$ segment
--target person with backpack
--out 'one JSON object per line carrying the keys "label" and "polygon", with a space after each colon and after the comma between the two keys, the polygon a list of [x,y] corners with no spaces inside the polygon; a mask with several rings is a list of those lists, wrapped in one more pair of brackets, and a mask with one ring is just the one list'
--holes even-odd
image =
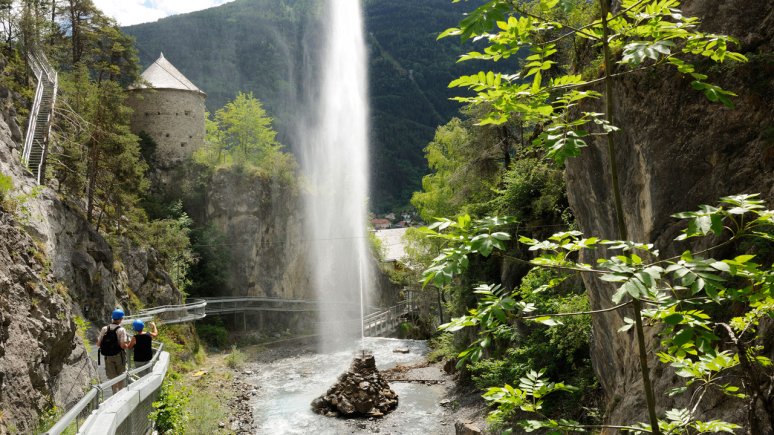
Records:
{"label": "person with backpack", "polygon": [[154,322],[149,323],[152,328],[152,332],[143,332],[144,326],[144,321],[137,319],[133,321],[134,336],[131,339],[128,346],[129,349],[134,349],[134,357],[135,367],[139,367],[148,363],[152,358],[153,353],[152,346],[152,340],[158,336],[158,332]]}
{"label": "person with backpack", "polygon": [[[105,362],[105,370],[108,378],[112,379],[123,374],[126,370],[125,348],[127,350],[129,343],[129,338],[127,332],[121,325],[124,313],[120,308],[116,308],[111,314],[112,322],[101,329],[97,342],[98,352],[98,364],[100,356],[104,356]],[[124,380],[111,386],[114,394],[124,387]]]}

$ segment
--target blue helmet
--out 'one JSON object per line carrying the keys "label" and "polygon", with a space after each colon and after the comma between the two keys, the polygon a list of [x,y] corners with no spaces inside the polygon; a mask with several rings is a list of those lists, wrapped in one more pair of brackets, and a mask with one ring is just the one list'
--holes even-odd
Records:
{"label": "blue helmet", "polygon": [[134,331],[140,332],[141,331],[144,329],[144,323],[142,320],[138,319],[137,319],[133,321],[133,327]]}
{"label": "blue helmet", "polygon": [[123,319],[124,315],[124,311],[122,309],[118,308],[117,308],[113,310],[112,315],[112,320],[119,320]]}

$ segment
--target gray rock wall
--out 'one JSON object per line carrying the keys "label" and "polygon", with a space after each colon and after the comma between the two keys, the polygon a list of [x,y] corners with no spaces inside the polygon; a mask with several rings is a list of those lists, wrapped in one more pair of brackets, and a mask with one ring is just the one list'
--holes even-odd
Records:
{"label": "gray rock wall", "polygon": [[[627,229],[631,240],[655,242],[665,257],[681,252],[689,246],[673,242],[681,227],[670,215],[679,211],[694,210],[701,204],[715,204],[720,197],[745,192],[761,194],[771,207],[774,202],[774,80],[771,63],[774,34],[774,7],[769,0],[685,1],[684,12],[705,18],[702,30],[734,35],[742,42],[741,52],[750,56],[751,62],[745,65],[726,65],[710,69],[710,79],[737,94],[735,111],[709,102],[702,94],[693,90],[688,79],[666,68],[626,77],[617,82],[614,89],[616,97],[615,124],[624,130],[617,135],[619,167]],[[633,333],[617,333],[625,313],[610,313],[594,317],[592,350],[595,369],[608,396],[611,423],[647,421]],[[581,157],[569,160],[567,167],[568,199],[585,234],[617,239],[605,144],[600,142],[584,149]],[[652,352],[650,364],[660,412],[681,403],[668,399],[664,393],[677,379],[659,367]],[[708,415],[744,422],[740,404],[724,402],[719,398],[710,397],[707,401]],[[586,276],[593,309],[609,307],[613,287]],[[658,344],[658,339],[650,339],[648,347],[653,350]]]}
{"label": "gray rock wall", "polygon": [[206,194],[206,221],[218,228],[223,235],[230,254],[230,261],[227,272],[229,288],[214,292],[221,295],[243,295],[277,297],[293,299],[311,299],[315,297],[310,285],[303,234],[303,224],[297,187],[283,185],[239,167],[216,170],[209,183]]}

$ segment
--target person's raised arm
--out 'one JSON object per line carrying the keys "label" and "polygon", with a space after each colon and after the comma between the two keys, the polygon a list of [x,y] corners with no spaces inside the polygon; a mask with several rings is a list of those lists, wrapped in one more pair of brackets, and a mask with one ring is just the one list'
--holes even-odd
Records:
{"label": "person's raised arm", "polygon": [[150,322],[150,326],[152,327],[152,332],[151,330],[150,334],[154,339],[158,336],[158,332],[155,322]]}
{"label": "person's raised arm", "polygon": [[119,335],[119,343],[121,348],[124,349],[129,349],[131,348],[130,344],[134,342],[134,338],[133,336],[131,340],[129,340],[128,334],[125,329],[122,328],[123,334]]}

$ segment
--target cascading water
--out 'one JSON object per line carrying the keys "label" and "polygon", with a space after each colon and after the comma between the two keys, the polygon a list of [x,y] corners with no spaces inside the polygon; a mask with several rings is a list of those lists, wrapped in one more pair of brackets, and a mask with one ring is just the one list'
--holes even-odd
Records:
{"label": "cascading water", "polygon": [[309,257],[313,272],[313,281],[320,303],[321,351],[329,351],[344,346],[352,346],[362,335],[362,316],[372,278],[369,269],[366,226],[368,183],[368,114],[366,56],[360,0],[329,0],[327,6],[326,48],[322,52],[322,73],[316,88],[321,89],[317,101],[312,103],[316,114],[311,127],[303,132],[301,161],[310,185],[310,191],[305,204],[307,232],[310,242]]}

